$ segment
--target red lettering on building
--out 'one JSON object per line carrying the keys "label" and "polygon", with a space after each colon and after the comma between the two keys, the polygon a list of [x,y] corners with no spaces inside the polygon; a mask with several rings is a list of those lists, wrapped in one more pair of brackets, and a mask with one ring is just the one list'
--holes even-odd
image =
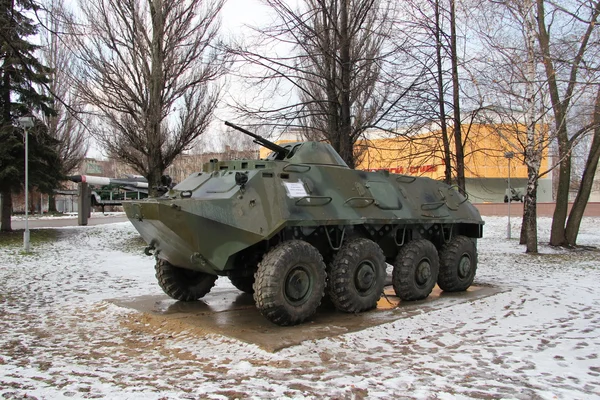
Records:
{"label": "red lettering on building", "polygon": [[387,171],[391,173],[398,174],[405,174],[432,173],[438,171],[438,165],[431,164],[429,165],[422,165],[403,167],[405,166],[400,166],[385,168],[378,168],[368,169],[372,172],[383,171]]}

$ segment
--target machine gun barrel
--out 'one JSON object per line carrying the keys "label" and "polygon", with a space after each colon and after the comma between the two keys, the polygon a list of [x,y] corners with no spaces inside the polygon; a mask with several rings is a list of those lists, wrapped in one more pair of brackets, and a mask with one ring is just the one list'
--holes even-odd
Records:
{"label": "machine gun barrel", "polygon": [[283,157],[290,151],[282,147],[249,131],[232,123],[225,121],[225,125],[233,128],[245,134],[254,138],[254,142],[263,146],[270,150],[281,154],[281,157]]}

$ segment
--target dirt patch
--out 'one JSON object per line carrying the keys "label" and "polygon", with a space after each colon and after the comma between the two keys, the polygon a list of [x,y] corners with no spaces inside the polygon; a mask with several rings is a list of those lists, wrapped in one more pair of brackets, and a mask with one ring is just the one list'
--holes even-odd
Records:
{"label": "dirt patch", "polygon": [[468,291],[460,293],[443,293],[437,286],[426,300],[414,302],[401,302],[395,295],[392,287],[386,287],[385,294],[379,302],[377,309],[359,314],[350,314],[342,313],[330,307],[321,307],[312,319],[300,325],[291,327],[282,327],[272,324],[260,315],[254,304],[252,296],[235,290],[222,291],[214,295],[209,295],[201,301],[187,303],[175,301],[165,296],[144,296],[133,298],[109,300],[116,305],[141,312],[129,315],[123,322],[129,329],[150,332],[163,335],[178,336],[184,332],[196,335],[217,334],[230,337],[254,344],[267,351],[274,352],[300,343],[306,340],[315,340],[361,330],[386,323],[462,303],[472,301],[500,293],[502,289],[486,286],[473,286]]}

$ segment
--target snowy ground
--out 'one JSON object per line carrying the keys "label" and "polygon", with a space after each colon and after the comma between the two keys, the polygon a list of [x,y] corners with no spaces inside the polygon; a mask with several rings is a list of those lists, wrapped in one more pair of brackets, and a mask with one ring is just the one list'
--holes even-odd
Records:
{"label": "snowy ground", "polygon": [[[109,398],[129,399],[338,398],[386,398],[453,399],[457,398],[574,399],[600,398],[600,290],[600,252],[593,250],[561,251],[542,246],[542,255],[527,255],[516,240],[506,241],[506,218],[487,217],[484,238],[479,242],[480,258],[476,284],[500,286],[505,291],[497,295],[422,314],[355,333],[308,342],[272,354],[248,344],[217,335],[201,336],[145,324],[138,314],[115,306],[106,299],[161,293],[154,279],[151,259],[142,255],[136,233],[129,223],[89,227],[60,228],[57,232],[60,240],[35,245],[34,254],[23,255],[17,241],[9,245],[0,243],[0,397],[12,399]],[[599,218],[585,218],[579,244],[600,245]],[[541,242],[547,241],[550,219],[539,219]],[[226,279],[219,279],[215,291],[231,288]],[[513,219],[513,235],[518,234],[518,221]]]}
{"label": "snowy ground", "polygon": [[[41,214],[28,214],[28,219],[33,220],[45,220],[68,219],[78,218],[78,212],[69,212],[71,213],[53,214],[47,214],[49,213]],[[104,213],[100,212],[92,212],[89,218],[103,218],[119,216],[125,216],[125,213],[121,211],[113,212],[108,212],[108,211]],[[25,219],[25,215],[22,214],[12,216],[12,221],[20,221]]]}

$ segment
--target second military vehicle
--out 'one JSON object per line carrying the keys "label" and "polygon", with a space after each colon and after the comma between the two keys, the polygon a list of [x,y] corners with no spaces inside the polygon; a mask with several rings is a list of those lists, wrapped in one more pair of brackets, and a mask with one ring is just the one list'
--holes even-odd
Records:
{"label": "second military vehicle", "polygon": [[482,237],[483,223],[478,211],[461,193],[446,184],[427,178],[350,169],[329,144],[320,142],[301,142],[278,145],[227,122],[273,152],[265,159],[222,161],[212,160],[161,197],[128,202],[124,206],[127,216],[148,244],[146,253],[156,256],[156,276],[161,287],[172,298],[183,301],[196,301],[209,293],[218,276],[227,276],[238,289],[253,294],[258,309],[268,320],[280,325],[298,324],[311,317],[326,294],[339,311],[354,313],[375,308],[383,292],[387,262],[393,265],[393,288],[402,301],[425,299],[437,283],[444,291],[464,291],[473,283],[477,265],[476,239]]}

